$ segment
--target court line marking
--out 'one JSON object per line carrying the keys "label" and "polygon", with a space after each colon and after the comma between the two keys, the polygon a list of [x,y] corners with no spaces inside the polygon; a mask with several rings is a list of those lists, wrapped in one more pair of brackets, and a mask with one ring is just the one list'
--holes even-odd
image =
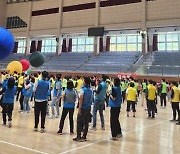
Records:
{"label": "court line marking", "polygon": [[[61,154],[65,154],[70,152],[75,151],[79,149],[80,149],[96,144],[110,139],[110,137],[107,138],[102,140],[101,140],[88,144],[87,144],[83,146],[78,147],[64,152],[58,153]],[[148,125],[144,127],[142,127],[138,129],[136,129],[123,133],[123,135],[125,135],[129,133],[135,132],[141,130],[151,127],[155,125],[157,125],[161,123],[163,123],[167,121],[168,121],[170,120],[166,120],[159,122],[149,125]]]}
{"label": "court line marking", "polygon": [[8,144],[9,145],[23,149],[30,151],[31,151],[42,154],[48,154],[48,153],[40,151],[33,149],[22,146],[8,142],[2,141],[1,139],[0,143]]}

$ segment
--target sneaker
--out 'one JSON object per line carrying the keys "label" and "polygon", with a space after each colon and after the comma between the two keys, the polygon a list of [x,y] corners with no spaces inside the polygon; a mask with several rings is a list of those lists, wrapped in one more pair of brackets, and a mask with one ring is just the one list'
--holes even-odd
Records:
{"label": "sneaker", "polygon": [[36,132],[38,131],[38,128],[34,128],[33,131]]}
{"label": "sneaker", "polygon": [[176,120],[172,119],[168,121],[172,122],[176,122]]}
{"label": "sneaker", "polygon": [[180,122],[179,122],[177,123],[176,124],[176,125],[180,125]]}
{"label": "sneaker", "polygon": [[79,137],[75,137],[77,138],[73,138],[73,141],[81,142],[83,140]]}
{"label": "sneaker", "polygon": [[41,133],[45,133],[46,132],[45,128],[41,128]]}
{"label": "sneaker", "polygon": [[151,119],[151,116],[148,116],[147,119]]}
{"label": "sneaker", "polygon": [[112,140],[117,141],[119,139],[116,137],[112,137]]}
{"label": "sneaker", "polygon": [[6,123],[3,123],[2,126],[6,127]]}
{"label": "sneaker", "polygon": [[70,132],[70,135],[73,135],[74,133],[75,132]]}
{"label": "sneaker", "polygon": [[118,134],[117,137],[118,138],[122,138],[122,134]]}
{"label": "sneaker", "polygon": [[91,130],[97,131],[95,130],[97,130],[96,127],[91,127],[90,131]]}
{"label": "sneaker", "polygon": [[105,129],[104,125],[103,127],[101,127],[102,130],[106,130]]}
{"label": "sneaker", "polygon": [[62,135],[62,131],[60,130],[58,130],[57,134]]}
{"label": "sneaker", "polygon": [[10,129],[12,127],[12,123],[13,122],[9,121],[8,126]]}
{"label": "sneaker", "polygon": [[23,110],[19,110],[19,113],[23,112]]}
{"label": "sneaker", "polygon": [[48,118],[53,119],[56,117],[53,115]]}
{"label": "sneaker", "polygon": [[59,115],[56,115],[55,118],[59,118]]}
{"label": "sneaker", "polygon": [[84,135],[81,139],[83,143],[84,142],[88,140],[87,139]]}

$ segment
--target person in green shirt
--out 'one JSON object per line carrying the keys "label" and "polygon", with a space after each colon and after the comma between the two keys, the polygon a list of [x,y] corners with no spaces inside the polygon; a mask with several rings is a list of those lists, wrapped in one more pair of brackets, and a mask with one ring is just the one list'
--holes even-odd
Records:
{"label": "person in green shirt", "polygon": [[146,95],[147,85],[147,80],[145,78],[142,83],[142,101],[141,106],[144,106],[144,102],[146,101],[145,95],[146,97],[145,93]]}
{"label": "person in green shirt", "polygon": [[62,84],[63,92],[67,86],[67,77],[64,77],[62,80]]}
{"label": "person in green shirt", "polygon": [[124,79],[121,80],[121,85],[122,97],[122,101],[124,104],[126,93],[126,91],[127,87]]}
{"label": "person in green shirt", "polygon": [[163,80],[162,78],[161,88],[160,95],[161,107],[163,108],[164,107],[165,108],[166,107],[166,103],[167,89],[167,85],[164,78]]}

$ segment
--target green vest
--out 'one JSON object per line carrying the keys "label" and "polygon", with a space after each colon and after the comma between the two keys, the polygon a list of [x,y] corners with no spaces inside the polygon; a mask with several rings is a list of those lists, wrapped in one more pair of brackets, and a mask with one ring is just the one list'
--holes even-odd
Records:
{"label": "green vest", "polygon": [[138,83],[133,83],[136,85],[134,87],[137,91],[138,89],[138,85],[139,87]]}
{"label": "green vest", "polygon": [[67,86],[67,79],[63,79],[62,82],[62,87],[66,88]]}
{"label": "green vest", "polygon": [[143,81],[142,86],[143,91],[147,89],[147,86],[145,82],[144,83]]}
{"label": "green vest", "polygon": [[121,82],[121,91],[125,91],[126,90],[126,86],[124,82]]}
{"label": "green vest", "polygon": [[162,82],[162,89],[161,93],[167,93],[167,84],[164,82]]}

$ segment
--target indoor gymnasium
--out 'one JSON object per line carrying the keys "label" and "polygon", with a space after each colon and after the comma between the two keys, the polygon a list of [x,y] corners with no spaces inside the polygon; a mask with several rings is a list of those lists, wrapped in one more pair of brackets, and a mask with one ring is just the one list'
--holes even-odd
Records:
{"label": "indoor gymnasium", "polygon": [[180,154],[180,110],[179,106],[180,100],[180,0],[174,0],[0,0],[0,127],[0,154],[90,154],[94,153],[103,154]]}

